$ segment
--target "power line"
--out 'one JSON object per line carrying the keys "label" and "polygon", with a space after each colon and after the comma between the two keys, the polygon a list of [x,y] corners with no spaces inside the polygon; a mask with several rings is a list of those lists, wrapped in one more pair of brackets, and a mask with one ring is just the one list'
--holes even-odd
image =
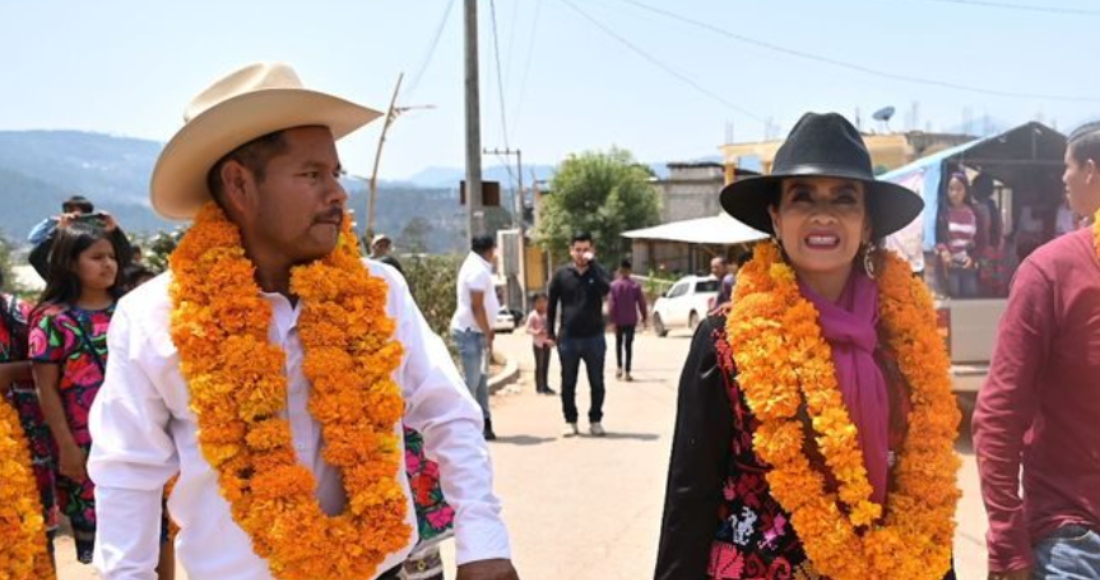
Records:
{"label": "power line", "polygon": [[417,88],[422,78],[434,57],[435,52],[444,29],[448,21],[452,8],[454,4],[454,0],[449,0],[442,17],[438,25],[428,50],[424,58],[407,91],[410,96]]}
{"label": "power line", "polygon": [[1100,10],[1082,8],[1078,8],[1022,4],[989,0],[916,0],[918,1],[960,5],[1011,10],[1065,15],[1077,15],[1100,16]]}
{"label": "power line", "polygon": [[704,95],[738,112],[755,120],[763,122],[763,117],[729,101],[720,95],[707,89],[688,76],[676,70],[667,64],[646,52],[627,39],[612,30],[581,9],[570,0],[559,0],[564,4],[576,12],[602,31],[641,57],[671,76],[675,77]]}
{"label": "power line", "polygon": [[519,92],[513,117],[514,123],[513,128],[518,134],[518,128],[521,121],[528,77],[533,59],[535,40],[537,30],[541,11],[542,2],[535,2],[535,9],[528,38],[528,44],[525,62],[521,79]]}
{"label": "power line", "polygon": [[783,54],[847,69],[882,78],[911,83],[1000,97],[1034,100],[1047,100],[1071,102],[1100,102],[1100,98],[1042,94],[1006,91],[970,86],[952,82],[894,73],[789,48],[734,33],[704,22],[634,0],[617,0],[626,4],[698,27],[740,42]]}
{"label": "power line", "polygon": [[500,56],[500,52],[498,31],[495,4],[495,0],[490,0],[491,16],[496,69],[496,75],[503,139],[505,149],[510,149],[508,137],[508,131],[504,93],[504,84]]}

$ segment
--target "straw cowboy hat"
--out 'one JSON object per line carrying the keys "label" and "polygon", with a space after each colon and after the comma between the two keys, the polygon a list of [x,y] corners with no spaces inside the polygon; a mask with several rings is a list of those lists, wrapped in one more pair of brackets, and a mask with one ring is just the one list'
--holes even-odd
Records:
{"label": "straw cowboy hat", "polygon": [[778,203],[782,180],[798,177],[826,177],[855,180],[864,183],[866,202],[874,236],[880,238],[900,230],[917,218],[924,206],[922,198],[914,192],[900,185],[875,179],[870,155],[858,130],[841,115],[834,113],[822,114],[806,113],[797,124],[777,152],[771,174],[743,179],[726,186],[720,194],[720,202],[725,211],[739,221],[763,232],[773,234],[772,220],[768,211],[769,206]]}
{"label": "straw cowboy hat", "polygon": [[337,140],[379,117],[382,113],[337,97],[305,88],[296,73],[289,65],[278,63],[258,63],[238,70],[217,81],[192,99],[184,114],[184,125],[167,144],[157,161],[151,180],[151,203],[157,213],[168,219],[183,220],[192,218],[204,204],[212,199],[207,183],[207,174],[220,159],[241,145],[272,132],[304,126],[327,126]]}

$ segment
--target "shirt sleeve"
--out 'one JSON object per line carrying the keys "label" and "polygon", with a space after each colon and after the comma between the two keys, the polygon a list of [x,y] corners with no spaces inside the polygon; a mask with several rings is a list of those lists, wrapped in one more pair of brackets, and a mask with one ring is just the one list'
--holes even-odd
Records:
{"label": "shirt sleeve", "polygon": [[455,510],[456,560],[458,565],[490,559],[511,559],[511,550],[507,531],[501,515],[501,504],[493,492],[493,473],[489,451],[482,435],[483,423],[481,411],[465,386],[442,340],[431,331],[406,286],[400,281],[390,278],[391,292],[398,304],[398,338],[406,349],[406,357],[399,376],[407,406],[405,424],[423,434],[427,456],[439,464],[444,497]]}
{"label": "shirt sleeve", "polygon": [[729,398],[713,343],[714,324],[710,319],[696,331],[680,380],[677,411],[655,574],[655,580],[699,579],[707,577],[709,554],[719,519],[719,508],[722,496],[721,486],[728,469],[730,443],[733,435],[733,423]]}
{"label": "shirt sleeve", "polygon": [[590,265],[593,272],[596,283],[595,282],[596,289],[601,296],[605,296],[610,293],[611,285],[611,277],[604,268],[594,261]]}
{"label": "shirt sleeve", "polygon": [[1019,490],[1024,436],[1035,416],[1040,396],[1040,374],[1048,359],[1055,316],[1051,283],[1031,262],[1025,262],[1017,273],[1004,315],[1001,321],[988,379],[979,394],[973,420],[973,434],[984,502],[990,525],[987,537],[990,570],[997,573],[1030,567],[1032,563],[1031,545],[1026,514]]}
{"label": "shirt sleeve", "polygon": [[132,352],[133,331],[127,312],[122,308],[114,315],[108,334],[109,356],[105,380],[91,409],[89,424],[94,442],[88,461],[88,472],[95,485],[97,524],[94,565],[105,580],[155,580],[159,551],[162,493],[167,480],[179,470],[178,458],[168,429],[170,414],[161,395],[136,360],[136,349]]}
{"label": "shirt sleeve", "polygon": [[28,242],[33,246],[37,246],[46,240],[56,227],[58,221],[54,218],[47,218],[38,223],[30,232],[28,236]]}
{"label": "shirt sleeve", "polygon": [[76,337],[72,329],[65,326],[63,317],[53,313],[43,313],[33,318],[30,325],[28,335],[28,355],[31,361],[46,363],[62,363],[66,358],[76,347]]}

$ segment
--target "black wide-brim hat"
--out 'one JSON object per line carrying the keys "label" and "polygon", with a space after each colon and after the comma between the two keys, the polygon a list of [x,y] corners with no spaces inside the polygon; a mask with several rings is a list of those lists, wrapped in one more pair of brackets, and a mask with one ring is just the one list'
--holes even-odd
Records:
{"label": "black wide-brim hat", "polygon": [[841,115],[834,113],[822,114],[808,113],[801,118],[776,153],[771,174],[743,179],[726,186],[720,193],[720,203],[725,211],[740,222],[765,233],[774,234],[769,207],[778,203],[782,180],[799,177],[824,177],[855,180],[864,183],[866,204],[875,238],[881,238],[900,230],[917,218],[925,205],[921,197],[906,187],[875,179],[870,155],[858,130]]}

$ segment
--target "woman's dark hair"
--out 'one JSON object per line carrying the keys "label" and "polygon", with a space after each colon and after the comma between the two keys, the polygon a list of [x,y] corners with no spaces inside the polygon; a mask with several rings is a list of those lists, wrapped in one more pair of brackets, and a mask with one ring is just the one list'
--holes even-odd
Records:
{"label": "woman's dark hair", "polygon": [[948,174],[948,178],[941,188],[937,214],[936,237],[937,243],[947,243],[949,236],[949,225],[948,214],[951,207],[949,196],[950,181],[957,179],[962,183],[965,191],[964,198],[964,204],[972,208],[975,206],[975,202],[970,181],[964,172],[958,171],[953,171]]}
{"label": "woman's dark hair", "polygon": [[[120,251],[109,232],[103,228],[87,222],[76,222],[66,227],[59,228],[50,252],[47,285],[40,298],[36,313],[49,305],[71,305],[78,300],[82,292],[82,286],[76,271],[79,256],[96,242],[106,240],[112,244],[117,261]],[[114,285],[109,289],[109,293],[117,300],[123,292],[121,264],[117,271]]]}

